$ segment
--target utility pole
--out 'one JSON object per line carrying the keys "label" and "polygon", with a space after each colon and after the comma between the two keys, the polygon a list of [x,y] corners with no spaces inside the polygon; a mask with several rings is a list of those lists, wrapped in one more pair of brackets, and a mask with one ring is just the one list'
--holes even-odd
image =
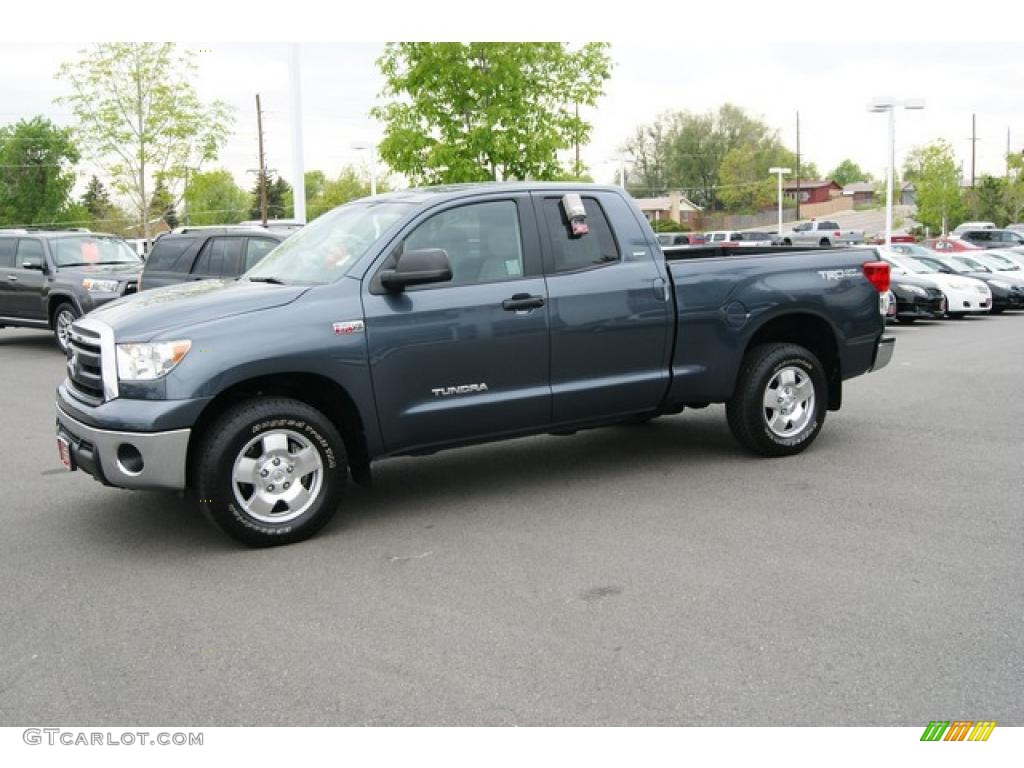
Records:
{"label": "utility pole", "polygon": [[266,227],[268,218],[267,201],[267,186],[266,169],[263,140],[262,115],[260,99],[260,95],[256,93],[257,126],[258,130],[259,156],[259,188],[261,220],[262,226]]}
{"label": "utility pole", "polygon": [[971,155],[971,188],[975,188],[976,149],[976,144],[979,139],[976,137],[976,114],[972,114],[972,135],[970,140],[972,144]]}
{"label": "utility pole", "polygon": [[[800,123],[799,110],[796,113],[796,206],[795,213],[796,221],[799,221],[801,217],[800,213],[801,193],[800,187],[801,177],[800,131]],[[781,235],[781,226],[779,235]]]}
{"label": "utility pole", "polygon": [[1009,180],[1010,167],[1009,163],[1009,159],[1011,151],[1011,130],[1008,125],[1007,132],[1006,154],[1005,156],[1006,160],[1006,164],[1005,177]]}

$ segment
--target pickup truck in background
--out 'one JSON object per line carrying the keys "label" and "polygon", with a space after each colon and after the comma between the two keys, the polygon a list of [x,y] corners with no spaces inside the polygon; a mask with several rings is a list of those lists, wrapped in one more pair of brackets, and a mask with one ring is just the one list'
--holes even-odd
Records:
{"label": "pickup truck in background", "polygon": [[854,245],[864,243],[864,232],[857,230],[839,228],[839,224],[833,221],[821,221],[813,220],[794,226],[791,230],[783,232],[781,238],[782,244],[786,246],[797,245],[831,247],[841,245]]}
{"label": "pickup truck in background", "polygon": [[123,488],[187,489],[199,508],[231,536],[252,547],[282,544],[310,537],[336,512],[347,478],[368,484],[373,460],[540,433],[563,434],[725,402],[728,426],[740,444],[765,457],[794,455],[812,444],[829,410],[841,408],[843,381],[887,365],[895,348],[884,332],[879,296],[889,289],[889,267],[871,250],[728,249],[711,246],[662,248],[632,199],[615,186],[507,183],[412,189],[355,201],[324,215],[292,236],[241,278],[193,282],[145,292],[107,305],[72,325],[67,378],[57,389],[57,441],[62,464]]}

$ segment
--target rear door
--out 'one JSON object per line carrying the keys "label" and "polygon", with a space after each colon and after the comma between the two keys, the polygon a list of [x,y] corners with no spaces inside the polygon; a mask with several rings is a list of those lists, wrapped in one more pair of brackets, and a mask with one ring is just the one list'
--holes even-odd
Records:
{"label": "rear door", "polygon": [[553,421],[558,424],[600,420],[618,415],[653,410],[659,405],[668,385],[671,330],[674,321],[667,272],[661,253],[652,248],[628,203],[613,192],[583,193],[589,232],[574,237],[558,193],[533,193],[545,249],[544,259],[551,329],[551,375]]}
{"label": "rear door", "polygon": [[[363,296],[369,357],[381,431],[389,453],[436,445],[451,444],[546,428],[551,417],[547,299],[536,226],[529,195],[512,193],[468,201],[454,201],[424,215],[402,234],[399,245],[364,279]],[[379,273],[403,251],[441,247],[447,253],[454,273],[452,281],[405,288],[401,293],[388,292],[380,286]]]}
{"label": "rear door", "polygon": [[179,236],[165,236],[160,238],[152,245],[150,253],[145,263],[142,279],[142,288],[147,290],[183,282],[187,279],[203,238]]}
{"label": "rear door", "polygon": [[271,238],[261,237],[249,237],[247,240],[240,274],[245,272],[250,269],[279,244],[280,241]]}
{"label": "rear door", "polygon": [[211,238],[203,245],[189,275],[191,280],[230,278],[236,277],[241,273],[242,253],[245,238],[238,236],[217,236]]}

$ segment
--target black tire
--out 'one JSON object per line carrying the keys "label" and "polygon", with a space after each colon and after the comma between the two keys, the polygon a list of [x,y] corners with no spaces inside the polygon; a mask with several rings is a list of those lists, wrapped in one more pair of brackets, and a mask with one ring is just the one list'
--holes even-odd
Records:
{"label": "black tire", "polygon": [[66,333],[70,329],[70,325],[80,316],[78,312],[72,303],[64,301],[56,305],[53,311],[51,319],[51,326],[54,334],[54,338],[59,348],[63,351],[67,351]]}
{"label": "black tire", "polygon": [[998,315],[1003,314],[1004,310],[1005,312],[1005,307],[1001,308],[995,308],[993,307],[990,311],[991,316],[992,315]]}
{"label": "black tire", "polygon": [[[747,449],[764,456],[775,457],[792,455],[803,451],[814,441],[824,422],[827,410],[828,396],[826,376],[821,364],[815,355],[801,346],[788,343],[770,343],[757,346],[749,350],[742,363],[734,397],[726,405],[728,424],[736,440]],[[787,415],[784,409],[771,410],[764,405],[770,385],[787,376],[789,371],[793,372],[793,390],[807,393],[805,381],[811,382],[810,398],[805,402],[791,401],[797,415],[789,423],[792,435],[785,428],[778,431],[769,425],[769,413],[786,423]],[[776,387],[776,391],[783,392],[784,388]]]}
{"label": "black tire", "polygon": [[822,247],[831,247],[831,245],[830,241],[826,238],[822,238],[819,242],[819,246]]}
{"label": "black tire", "polygon": [[783,246],[792,246],[792,242],[790,238],[784,238],[782,242]]}
{"label": "black tire", "polygon": [[[311,537],[329,521],[338,508],[347,476],[347,458],[343,440],[334,425],[319,411],[297,400],[280,397],[268,397],[246,401],[226,411],[207,430],[197,451],[194,468],[195,490],[200,508],[216,525],[237,541],[252,547],[265,547],[294,543]],[[236,463],[253,461],[251,476],[261,484],[236,484]],[[277,445],[284,439],[284,449],[267,450],[266,437]],[[259,505],[269,499],[277,501],[260,515]],[[300,475],[294,473],[318,462],[320,467]],[[265,466],[269,474],[260,479],[259,468]],[[298,495],[301,501],[291,501],[289,495]]]}

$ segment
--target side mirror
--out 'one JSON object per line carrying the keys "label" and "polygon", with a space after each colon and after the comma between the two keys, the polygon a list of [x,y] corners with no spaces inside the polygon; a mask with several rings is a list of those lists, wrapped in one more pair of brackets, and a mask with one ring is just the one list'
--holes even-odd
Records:
{"label": "side mirror", "polygon": [[399,258],[395,268],[382,270],[380,274],[382,286],[390,291],[400,292],[408,286],[450,281],[452,277],[451,266],[446,252],[441,248],[405,251]]}
{"label": "side mirror", "polygon": [[22,263],[22,269],[35,270],[45,272],[46,270],[45,266],[42,260],[33,258],[26,260]]}

